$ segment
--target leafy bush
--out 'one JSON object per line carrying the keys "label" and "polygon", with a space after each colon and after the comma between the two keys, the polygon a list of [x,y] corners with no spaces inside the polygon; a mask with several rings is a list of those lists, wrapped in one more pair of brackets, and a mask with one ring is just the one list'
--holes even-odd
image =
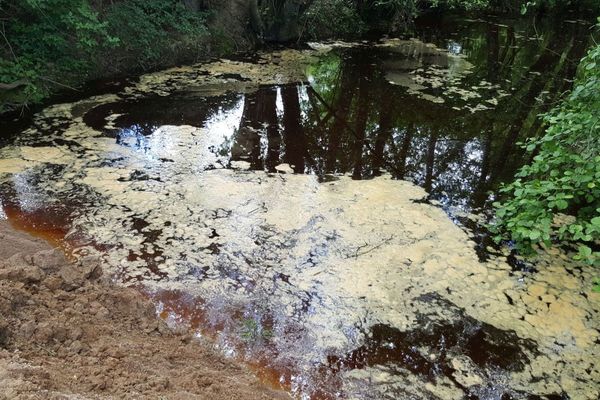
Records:
{"label": "leafy bush", "polygon": [[38,101],[47,96],[52,89],[62,86],[78,85],[91,77],[137,68],[146,69],[174,62],[179,55],[188,55],[193,59],[207,32],[204,14],[187,10],[180,0],[132,0],[112,2],[103,9],[93,9],[91,0],[0,0],[0,94],[0,112],[7,101],[25,103]]}
{"label": "leafy bush", "polygon": [[316,0],[307,11],[303,18],[304,31],[301,32],[304,38],[313,39],[350,38],[358,37],[363,33],[366,27],[355,7],[353,1],[349,0]]}
{"label": "leafy bush", "polygon": [[304,16],[304,29],[303,34],[305,38],[314,39],[349,38],[359,37],[367,31],[390,32],[400,30],[406,27],[418,13],[417,0],[379,0],[367,2],[352,0],[315,0]]}
{"label": "leafy bush", "polygon": [[[171,59],[183,50],[193,50],[194,43],[199,43],[207,32],[204,14],[191,12],[178,0],[130,0],[117,3],[108,9],[106,16],[109,34],[120,39],[120,45],[117,50],[118,64],[136,65],[144,69],[152,68],[163,63],[164,58]],[[114,53],[110,62],[114,64]]]}
{"label": "leafy bush", "polygon": [[596,265],[600,264],[600,253],[598,249],[600,240],[600,46],[595,46],[581,62],[578,78],[573,91],[562,103],[544,117],[548,127],[543,137],[529,140],[524,146],[533,158],[533,162],[519,171],[514,182],[500,190],[507,198],[504,202],[495,203],[497,220],[492,229],[498,234],[497,239],[511,239],[524,254],[532,253],[532,246],[539,243],[550,246],[554,238],[561,243],[572,243],[577,245],[578,253],[575,258]]}
{"label": "leafy bush", "polygon": [[401,30],[407,27],[418,14],[417,4],[417,0],[375,0],[370,7],[365,7],[361,12],[362,18],[368,25],[377,30],[391,32]]}
{"label": "leafy bush", "polygon": [[599,4],[594,0],[534,0],[514,2],[514,9],[518,4],[520,7],[520,12],[524,14],[531,10],[566,10],[570,8],[587,8],[597,10],[599,9]]}
{"label": "leafy bush", "polygon": [[466,10],[475,10],[484,9],[490,7],[492,2],[489,0],[431,0],[431,6],[439,8],[446,8]]}
{"label": "leafy bush", "polygon": [[9,84],[18,81],[24,81],[24,95],[31,100],[38,100],[47,94],[49,85],[55,84],[53,78],[60,76],[62,80],[68,83],[76,76],[82,75],[89,69],[91,57],[99,47],[114,45],[118,40],[108,35],[106,31],[107,24],[99,21],[98,15],[91,7],[87,0],[0,0],[0,14],[2,18],[2,41],[1,48],[3,57],[0,63],[0,82]]}
{"label": "leafy bush", "polygon": [[526,1],[520,0],[430,0],[428,5],[435,8],[446,9],[457,9],[470,11],[475,10],[483,10],[501,12],[507,12],[513,14],[546,11],[555,11],[573,9],[577,9],[600,10],[600,3],[596,0],[530,0]]}
{"label": "leafy bush", "polygon": [[573,11],[577,11],[583,15],[582,11],[596,11],[600,10],[600,3],[596,0],[495,0],[493,1],[487,0],[490,9],[497,11],[507,12],[513,14],[541,13],[548,12],[557,13]]}

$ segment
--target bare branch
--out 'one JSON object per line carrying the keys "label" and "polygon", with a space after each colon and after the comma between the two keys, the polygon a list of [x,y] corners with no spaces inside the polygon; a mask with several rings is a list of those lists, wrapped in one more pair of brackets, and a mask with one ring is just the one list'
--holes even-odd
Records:
{"label": "bare branch", "polygon": [[0,33],[4,39],[9,49],[9,50],[13,57],[15,62],[18,62],[18,60],[10,43],[6,35],[5,26],[5,24],[3,20],[1,24],[2,29]]}

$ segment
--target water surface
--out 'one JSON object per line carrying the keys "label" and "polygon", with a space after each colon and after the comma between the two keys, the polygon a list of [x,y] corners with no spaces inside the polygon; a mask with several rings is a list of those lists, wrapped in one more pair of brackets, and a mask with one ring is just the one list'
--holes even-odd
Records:
{"label": "water surface", "polygon": [[555,253],[539,260],[536,274],[514,270],[500,253],[480,262],[469,233],[448,218],[482,208],[500,182],[509,179],[525,160],[517,142],[543,131],[537,115],[549,109],[571,85],[577,64],[589,43],[588,24],[580,21],[530,23],[454,20],[418,25],[414,36],[361,43],[311,44],[309,49],[267,51],[247,60],[222,60],[144,75],[115,94],[100,94],[76,102],[51,105],[36,115],[31,126],[7,137],[0,153],[0,217],[62,245],[73,257],[98,256],[120,282],[140,286],[157,304],[158,313],[171,324],[189,324],[230,356],[247,362],[267,382],[288,389],[300,398],[423,399],[597,398],[600,373],[595,362],[599,354],[599,296],[590,292],[591,272],[566,262],[566,256]]}

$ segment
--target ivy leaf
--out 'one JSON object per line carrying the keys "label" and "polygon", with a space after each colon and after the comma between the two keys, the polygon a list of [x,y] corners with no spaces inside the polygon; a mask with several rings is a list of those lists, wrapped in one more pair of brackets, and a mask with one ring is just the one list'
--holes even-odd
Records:
{"label": "ivy leaf", "polygon": [[541,233],[538,231],[534,230],[529,233],[529,239],[532,241],[536,241],[541,237]]}
{"label": "ivy leaf", "polygon": [[560,199],[558,200],[555,201],[556,206],[559,210],[563,210],[567,208],[568,206],[568,205],[567,201]]}

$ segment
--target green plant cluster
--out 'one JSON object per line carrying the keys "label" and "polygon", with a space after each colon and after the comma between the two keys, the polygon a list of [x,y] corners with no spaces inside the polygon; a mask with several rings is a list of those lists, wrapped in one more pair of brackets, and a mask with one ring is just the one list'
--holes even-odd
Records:
{"label": "green plant cluster", "polygon": [[86,0],[0,0],[0,83],[4,86],[0,92],[0,104],[11,102],[25,103],[38,101],[60,86],[75,86],[91,78],[117,72],[120,68],[133,69],[145,69],[160,65],[188,48],[206,33],[205,14],[188,11],[180,0],[135,0],[107,2]]}
{"label": "green plant cluster", "polygon": [[22,82],[20,94],[35,101],[47,94],[48,87],[57,75],[70,82],[74,76],[83,74],[89,67],[89,58],[100,46],[114,44],[118,41],[110,36],[106,32],[107,24],[99,21],[98,15],[86,0],[23,0],[17,1],[5,0],[0,2],[0,12],[2,17],[1,34],[2,57],[0,61],[0,82],[7,84]]}
{"label": "green plant cluster", "polygon": [[391,32],[401,30],[406,28],[418,14],[418,1],[414,0],[376,0],[368,7],[363,8],[362,13],[363,18],[368,25],[378,30]]}
{"label": "green plant cluster", "polygon": [[563,244],[575,244],[579,250],[574,259],[582,260],[592,265],[600,264],[600,171],[600,45],[590,50],[580,64],[578,78],[573,91],[562,103],[544,117],[548,127],[542,137],[530,140],[522,146],[531,154],[533,161],[519,171],[514,182],[502,188],[501,193],[507,198],[503,201],[494,203],[497,219],[492,228],[497,234],[497,240],[507,239],[513,241],[523,254],[532,253],[534,245],[542,243],[550,247],[554,241]]}
{"label": "green plant cluster", "polygon": [[596,0],[494,0],[431,0],[424,2],[426,6],[439,9],[455,9],[467,11],[478,11],[482,10],[486,11],[505,12],[512,14],[519,14],[535,13],[545,11],[554,11],[576,9],[600,10],[600,3]]}
{"label": "green plant cluster", "polygon": [[594,5],[594,0],[584,0],[580,2],[572,0],[531,0],[526,2],[513,0],[389,0],[376,0],[372,1],[358,0],[315,0],[303,17],[303,37],[311,39],[350,38],[359,37],[367,31],[392,32],[404,29],[424,10],[431,9],[442,11],[452,10],[465,12],[488,11],[502,11],[514,14],[536,12],[542,10],[553,10],[566,9],[577,6],[600,9],[600,1]]}
{"label": "green plant cluster", "polygon": [[352,1],[346,0],[317,0],[313,4],[307,11],[303,18],[303,31],[301,32],[304,38],[313,39],[352,38],[358,37],[364,33],[366,27]]}
{"label": "green plant cluster", "polygon": [[513,8],[517,8],[518,5],[521,14],[525,14],[530,11],[543,10],[566,10],[570,8],[580,8],[585,7],[589,9],[598,10],[600,6],[595,0],[530,0],[526,1],[513,2]]}
{"label": "green plant cluster", "polygon": [[474,10],[478,10],[485,9],[491,7],[492,0],[431,0],[431,6],[437,8],[445,8],[465,10],[469,11]]}
{"label": "green plant cluster", "polygon": [[307,11],[303,17],[304,23],[303,37],[313,39],[348,38],[358,38],[367,31],[374,30],[382,32],[390,32],[400,30],[409,24],[418,12],[416,0],[381,0],[371,1],[349,0],[316,0]]}
{"label": "green plant cluster", "polygon": [[596,0],[530,0],[526,1],[504,0],[500,2],[507,2],[511,3],[511,6],[506,8],[515,11],[520,11],[521,14],[532,12],[542,13],[546,12],[561,13],[574,11],[581,15],[596,15],[600,10],[600,3]]}
{"label": "green plant cluster", "polygon": [[161,64],[163,59],[174,59],[181,50],[193,52],[199,50],[194,48],[207,33],[205,21],[205,14],[191,12],[179,1],[149,0],[130,0],[117,3],[108,10],[106,16],[108,34],[119,39],[121,45],[116,48],[117,52],[112,52],[113,63],[115,56],[119,57],[118,62],[130,65],[137,65],[144,69],[152,68]]}

